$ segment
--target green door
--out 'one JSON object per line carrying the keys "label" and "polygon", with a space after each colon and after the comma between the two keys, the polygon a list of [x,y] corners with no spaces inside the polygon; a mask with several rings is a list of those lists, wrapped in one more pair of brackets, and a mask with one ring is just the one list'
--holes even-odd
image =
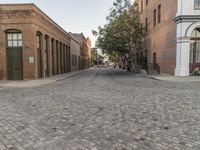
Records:
{"label": "green door", "polygon": [[56,66],[57,64],[56,68],[57,70],[57,74],[59,74],[59,57],[58,52],[59,54],[58,50],[59,52],[58,48],[59,50],[58,45],[58,41],[56,41]]}
{"label": "green door", "polygon": [[54,39],[51,40],[51,45],[52,55],[51,53],[52,57],[52,74],[55,75],[55,67],[54,54]]}
{"label": "green door", "polygon": [[49,37],[47,36],[45,37],[46,49],[45,51],[46,55],[46,77],[49,77],[50,76],[49,63]]}
{"label": "green door", "polygon": [[22,48],[20,47],[15,47],[17,48],[11,47],[13,48],[7,48],[7,64],[8,76],[8,80],[23,80],[23,61]]}
{"label": "green door", "polygon": [[38,59],[37,57],[38,61],[38,78],[42,78],[43,77],[43,73],[42,68],[43,70],[42,62],[43,58],[42,60],[42,35],[39,31],[37,34],[37,53]]}
{"label": "green door", "polygon": [[49,70],[49,55],[48,57],[49,53],[47,49],[46,51],[46,77],[49,77],[49,73],[50,75]]}
{"label": "green door", "polygon": [[40,49],[38,49],[38,78],[42,78],[42,50]]}

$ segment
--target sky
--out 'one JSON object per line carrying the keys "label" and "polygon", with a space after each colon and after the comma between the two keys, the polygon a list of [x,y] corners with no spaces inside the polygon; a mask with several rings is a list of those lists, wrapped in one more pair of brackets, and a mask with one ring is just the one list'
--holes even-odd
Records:
{"label": "sky", "polygon": [[90,37],[92,41],[92,47],[94,47],[96,38],[92,34],[92,30],[96,30],[100,24],[100,26],[103,26],[106,22],[106,17],[109,13],[109,9],[111,8],[113,3],[116,0],[0,0],[0,3],[33,3],[35,4],[44,12],[57,23],[65,30],[68,32],[76,33],[80,33],[82,32],[86,37]]}

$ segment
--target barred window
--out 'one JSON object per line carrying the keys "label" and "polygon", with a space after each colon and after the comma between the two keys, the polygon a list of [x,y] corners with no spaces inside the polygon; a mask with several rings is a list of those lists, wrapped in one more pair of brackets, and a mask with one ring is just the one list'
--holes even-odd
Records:
{"label": "barred window", "polygon": [[141,0],[141,12],[143,12],[143,0]]}
{"label": "barred window", "polygon": [[196,41],[196,57],[195,60],[196,58],[196,63],[200,63],[200,41]]}
{"label": "barred window", "polygon": [[146,18],[145,21],[145,30],[147,33],[148,29],[148,18]]}
{"label": "barred window", "polygon": [[157,21],[157,20],[156,16],[157,12],[156,8],[155,10],[154,8],[153,15],[153,24],[155,28]]}
{"label": "barred window", "polygon": [[158,23],[162,22],[161,21],[161,5],[162,4],[158,5]]}
{"label": "barred window", "polygon": [[194,0],[194,9],[200,9],[200,0]]}
{"label": "barred window", "polygon": [[146,0],[146,6],[148,6],[148,0]]}

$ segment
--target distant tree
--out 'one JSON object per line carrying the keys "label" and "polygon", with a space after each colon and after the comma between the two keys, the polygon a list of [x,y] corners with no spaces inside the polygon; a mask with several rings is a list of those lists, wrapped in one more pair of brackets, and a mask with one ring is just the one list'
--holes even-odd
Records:
{"label": "distant tree", "polygon": [[92,64],[96,65],[97,63],[97,54],[98,56],[97,52],[97,48],[92,48],[91,54],[91,58]]}
{"label": "distant tree", "polygon": [[120,59],[124,62],[126,61],[128,64],[128,68],[131,72],[131,67],[134,63],[135,52],[138,46],[138,42],[139,42],[141,37],[143,28],[142,27],[140,23],[139,13],[137,4],[132,5],[129,0],[115,0],[117,1],[113,3],[113,6],[110,12],[109,16],[107,16],[108,23],[103,26],[105,27],[98,27],[98,30],[93,32],[94,35],[98,36],[96,44],[96,46],[100,48],[106,53],[109,55],[117,54]]}
{"label": "distant tree", "polygon": [[92,62],[94,65],[101,64],[103,64],[104,60],[104,55],[103,57],[100,53],[99,55],[97,48],[93,48],[91,52],[91,56]]}
{"label": "distant tree", "polygon": [[104,64],[104,56],[100,55],[98,55],[97,64],[102,65],[100,64]]}
{"label": "distant tree", "polygon": [[120,59],[118,54],[116,52],[112,52],[112,54],[108,54],[108,57],[110,61],[115,63],[119,62]]}

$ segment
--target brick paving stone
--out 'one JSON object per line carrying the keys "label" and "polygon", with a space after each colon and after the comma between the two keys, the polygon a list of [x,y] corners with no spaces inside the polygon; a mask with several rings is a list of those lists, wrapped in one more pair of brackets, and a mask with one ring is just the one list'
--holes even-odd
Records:
{"label": "brick paving stone", "polygon": [[141,77],[120,70],[110,69],[92,69],[71,78],[67,78],[51,84],[35,87],[22,88],[6,87],[0,88],[0,150],[69,150],[182,150],[200,150],[200,92],[200,83],[159,81]]}

